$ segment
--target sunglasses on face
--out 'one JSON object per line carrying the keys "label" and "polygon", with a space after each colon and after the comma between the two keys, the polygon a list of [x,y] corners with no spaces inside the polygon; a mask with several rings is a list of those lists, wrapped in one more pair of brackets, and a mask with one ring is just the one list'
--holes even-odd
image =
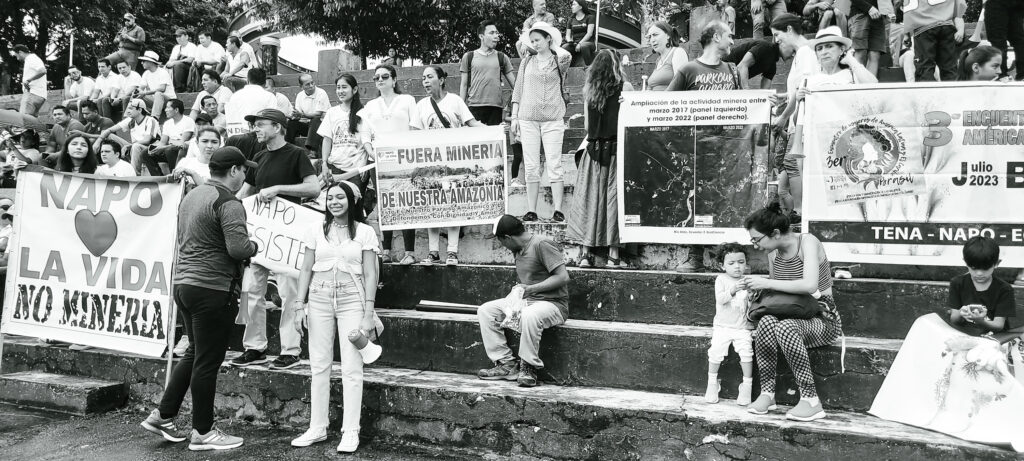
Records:
{"label": "sunglasses on face", "polygon": [[379,75],[375,75],[373,78],[373,81],[385,81],[390,80],[391,77],[390,74],[383,74]]}

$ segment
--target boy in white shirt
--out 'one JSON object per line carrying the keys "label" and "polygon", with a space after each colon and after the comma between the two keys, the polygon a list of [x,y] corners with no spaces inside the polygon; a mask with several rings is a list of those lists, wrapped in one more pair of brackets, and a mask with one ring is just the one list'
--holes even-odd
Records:
{"label": "boy in white shirt", "polygon": [[747,287],[743,280],[747,267],[745,250],[739,243],[726,243],[720,245],[718,253],[724,272],[717,277],[715,285],[716,313],[713,322],[713,331],[708,355],[709,365],[707,389],[704,400],[709,403],[718,403],[721,385],[718,379],[718,372],[731,344],[740,357],[743,376],[743,380],[739,388],[738,405],[747,405],[751,402],[753,363],[752,330],[754,326],[747,318],[749,303]]}
{"label": "boy in white shirt", "polygon": [[135,177],[136,173],[133,167],[127,162],[121,160],[119,154],[120,146],[112,140],[106,139],[100,143],[100,158],[103,163],[97,167],[95,174],[99,176],[110,177]]}

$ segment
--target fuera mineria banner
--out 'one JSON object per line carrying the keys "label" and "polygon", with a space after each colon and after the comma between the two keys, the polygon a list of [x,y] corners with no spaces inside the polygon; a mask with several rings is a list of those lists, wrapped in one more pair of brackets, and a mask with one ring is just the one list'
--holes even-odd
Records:
{"label": "fuera mineria banner", "polygon": [[830,259],[850,262],[962,266],[962,245],[969,238],[979,234],[995,239],[1002,248],[1003,266],[1024,267],[1024,137],[1024,85],[972,82],[968,84],[948,83],[860,86],[814,92],[807,97],[806,110],[803,208],[804,228],[824,241]]}

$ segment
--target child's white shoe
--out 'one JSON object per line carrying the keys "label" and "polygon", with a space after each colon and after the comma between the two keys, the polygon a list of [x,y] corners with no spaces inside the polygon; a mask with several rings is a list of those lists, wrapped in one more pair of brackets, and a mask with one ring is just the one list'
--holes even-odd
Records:
{"label": "child's white shoe", "polygon": [[752,384],[748,383],[741,383],[739,386],[738,393],[737,404],[741,406],[748,406],[751,402]]}
{"label": "child's white shoe", "polygon": [[710,404],[714,404],[719,402],[719,393],[721,389],[720,381],[716,380],[709,381],[705,396],[705,402]]}

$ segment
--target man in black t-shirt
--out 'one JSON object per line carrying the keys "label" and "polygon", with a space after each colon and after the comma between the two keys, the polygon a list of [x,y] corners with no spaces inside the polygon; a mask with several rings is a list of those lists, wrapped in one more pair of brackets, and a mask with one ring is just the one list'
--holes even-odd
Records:
{"label": "man in black t-shirt", "polygon": [[741,89],[749,89],[749,80],[757,76],[761,76],[760,89],[767,89],[771,87],[773,79],[777,71],[777,63],[781,56],[779,45],[767,40],[750,40],[734,46],[729,54],[721,60],[735,64],[739,77]]}
{"label": "man in black t-shirt", "polygon": [[1013,288],[1008,282],[992,277],[1000,262],[999,255],[999,246],[991,238],[976,236],[966,242],[963,249],[963,259],[970,272],[955,277],[950,281],[948,301],[947,305],[950,324],[963,332],[974,335],[995,334],[1001,333],[1011,328],[1010,318],[1016,317],[1016,306]]}
{"label": "man in black t-shirt", "polygon": [[667,91],[733,90],[739,88],[739,79],[732,64],[723,62],[723,58],[728,54],[734,41],[733,34],[728,26],[721,21],[711,21],[706,25],[701,34],[699,41],[703,49],[701,56],[683,66],[675,75]]}
{"label": "man in black t-shirt", "polygon": [[[245,182],[238,194],[239,199],[256,194],[261,202],[268,202],[277,197],[296,203],[305,198],[313,198],[319,195],[320,189],[315,170],[309,160],[307,151],[285,141],[288,118],[284,113],[276,109],[264,109],[253,115],[245,116],[246,121],[255,125],[256,141],[265,143],[266,148],[255,155],[253,159],[259,167],[248,171]],[[269,274],[268,269],[253,263],[246,274],[247,286],[243,286],[248,317],[243,338],[244,353],[230,362],[237,367],[268,362],[265,352],[268,344],[266,333],[266,312],[263,305]],[[276,280],[279,294],[283,301],[280,322],[281,355],[271,364],[271,368],[286,369],[298,364],[300,349],[301,332],[294,327],[295,315],[301,315],[302,300],[297,299],[297,282],[296,278],[276,274]],[[261,249],[270,246],[261,244]]]}

